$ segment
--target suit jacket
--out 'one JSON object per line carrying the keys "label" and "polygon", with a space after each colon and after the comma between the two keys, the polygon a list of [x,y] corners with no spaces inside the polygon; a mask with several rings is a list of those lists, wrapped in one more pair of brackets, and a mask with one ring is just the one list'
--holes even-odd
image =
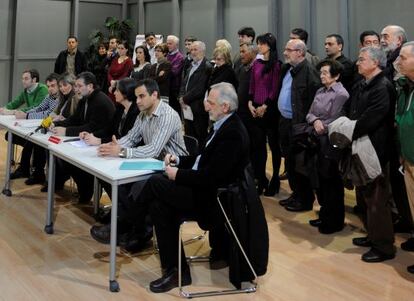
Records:
{"label": "suit jacket", "polygon": [[[62,73],[66,72],[66,68],[67,60],[68,50],[64,50],[59,53],[59,54],[55,62],[54,72],[58,74],[62,74]],[[76,52],[75,59],[75,75],[77,75],[81,73],[82,72],[87,71],[87,61],[86,57],[81,51],[77,50]]]}
{"label": "suit jacket", "polygon": [[103,92],[96,88],[88,97],[85,97],[80,100],[75,113],[66,119],[55,123],[56,126],[61,126],[66,128],[66,136],[78,136],[80,132],[85,131],[93,133],[96,131],[101,130],[109,134],[111,131],[111,123],[107,120],[112,120],[115,110],[114,104],[112,102]]}
{"label": "suit jacket", "polygon": [[191,66],[189,66],[185,76],[181,84],[180,94],[183,98],[184,103],[190,106],[194,114],[205,114],[203,102],[209,79],[212,72],[212,65],[204,58],[201,63],[197,70],[189,77]]}
{"label": "suit jacket", "polygon": [[193,191],[193,195],[199,204],[197,214],[197,220],[201,228],[206,229],[214,227],[218,214],[216,195],[218,187],[225,187],[243,176],[244,167],[249,163],[249,138],[246,129],[237,114],[233,114],[224,122],[208,145],[202,148],[200,154],[200,158],[197,171],[192,169],[197,156],[190,156],[180,157],[177,175],[175,180],[177,184],[191,187]]}
{"label": "suit jacket", "polygon": [[126,117],[121,129],[118,132],[124,111],[124,106],[119,104],[115,104],[116,108],[115,112],[110,129],[111,131],[108,136],[108,131],[104,128],[100,129],[93,134],[97,137],[101,139],[102,143],[106,143],[112,141],[112,135],[115,135],[117,139],[118,139],[126,135],[133,126],[140,111],[136,103],[137,102],[133,102],[130,107],[126,115]]}
{"label": "suit jacket", "polygon": [[[166,59],[158,65],[158,70],[157,68],[157,64],[153,64],[150,68],[149,77],[153,79],[157,82],[160,89],[160,96],[164,96],[169,97],[170,86],[171,68],[172,66],[170,62]],[[163,72],[162,76],[160,73]]]}

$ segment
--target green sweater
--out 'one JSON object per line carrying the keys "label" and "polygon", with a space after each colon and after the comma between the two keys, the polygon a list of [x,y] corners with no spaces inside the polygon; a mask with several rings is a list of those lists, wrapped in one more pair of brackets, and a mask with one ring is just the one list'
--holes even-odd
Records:
{"label": "green sweater", "polygon": [[400,78],[397,82],[398,97],[397,101],[396,122],[398,127],[398,131],[401,155],[404,159],[414,163],[414,83],[410,82],[407,78]]}
{"label": "green sweater", "polygon": [[18,108],[24,112],[25,112],[39,105],[42,101],[48,94],[48,89],[46,85],[39,83],[35,90],[29,94],[26,90],[26,89],[22,92],[13,100],[6,105],[6,109],[13,110],[18,109]]}

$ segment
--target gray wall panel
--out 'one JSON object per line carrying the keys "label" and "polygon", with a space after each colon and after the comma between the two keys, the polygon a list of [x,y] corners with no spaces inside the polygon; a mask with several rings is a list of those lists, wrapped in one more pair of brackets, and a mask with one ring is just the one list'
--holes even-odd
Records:
{"label": "gray wall panel", "polygon": [[21,8],[18,12],[20,34],[18,36],[18,53],[25,56],[32,55],[56,55],[61,49],[66,47],[66,38],[70,31],[70,19],[71,5],[70,1],[32,0],[19,0],[21,3]]}
{"label": "gray wall panel", "polygon": [[0,30],[0,41],[5,41],[2,43],[0,43],[0,55],[5,55],[9,56],[11,53],[12,30],[13,14],[13,4],[14,0],[4,0],[0,2],[0,28],[3,30]]}
{"label": "gray wall panel", "polygon": [[164,37],[164,42],[167,35],[170,34],[172,26],[172,18],[171,14],[172,8],[171,1],[158,1],[156,2],[151,2],[145,3],[144,8],[145,12],[145,16],[150,16],[145,19],[145,32],[153,32],[156,34],[162,34]]}
{"label": "gray wall panel", "polygon": [[316,35],[317,39],[316,38],[317,43],[312,47],[312,51],[316,54],[321,58],[324,58],[326,55],[324,48],[325,37],[330,34],[337,33],[341,34],[347,44],[347,37],[341,32],[340,19],[339,0],[317,0],[316,3],[316,16],[314,16],[315,26],[315,31],[312,35]]}
{"label": "gray wall panel", "polygon": [[241,27],[250,26],[254,28],[257,35],[268,31],[268,6],[269,0],[259,0],[255,1],[247,0],[224,0],[224,35],[229,41],[233,47],[233,53],[238,52],[238,37],[237,32]]}
{"label": "gray wall panel", "polygon": [[132,44],[135,39],[135,37],[137,33],[138,23],[138,5],[136,4],[130,4],[128,5],[127,14],[127,18],[133,20],[134,26],[134,27],[131,32],[130,37],[131,42]]}
{"label": "gray wall panel", "polygon": [[10,62],[8,61],[0,61],[0,94],[0,106],[3,106],[9,101],[8,96],[10,77]]}
{"label": "gray wall panel", "polygon": [[79,10],[79,32],[78,36],[80,44],[80,48],[83,50],[88,47],[89,43],[88,37],[93,29],[97,29],[102,30],[106,35],[106,29],[104,25],[105,21],[107,17],[112,16],[121,19],[122,13],[122,5],[118,4],[96,3],[86,3],[81,2]]}
{"label": "gray wall panel", "polygon": [[278,14],[282,18],[281,23],[283,30],[279,37],[279,41],[278,46],[280,52],[284,48],[285,44],[289,40],[289,36],[290,30],[296,27],[299,27],[307,29],[307,18],[308,4],[309,0],[279,0],[281,7],[282,12]]}
{"label": "gray wall panel", "polygon": [[216,29],[216,1],[194,0],[182,0],[181,5],[181,11],[182,15],[181,20],[181,24],[182,42],[185,36],[190,35],[194,35],[200,40],[206,43],[207,49],[207,56],[210,57],[215,44],[216,39],[215,35]]}

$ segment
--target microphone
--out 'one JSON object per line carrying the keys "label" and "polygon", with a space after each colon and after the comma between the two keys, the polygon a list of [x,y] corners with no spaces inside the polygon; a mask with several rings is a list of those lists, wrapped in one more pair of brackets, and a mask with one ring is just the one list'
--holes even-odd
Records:
{"label": "microphone", "polygon": [[45,134],[47,130],[51,125],[53,121],[52,117],[51,116],[47,116],[49,117],[44,118],[39,126],[35,129],[34,133],[38,132],[40,129]]}

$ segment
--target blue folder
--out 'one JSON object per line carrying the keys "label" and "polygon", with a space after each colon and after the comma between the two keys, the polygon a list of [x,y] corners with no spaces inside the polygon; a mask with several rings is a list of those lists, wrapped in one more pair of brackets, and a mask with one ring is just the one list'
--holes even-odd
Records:
{"label": "blue folder", "polygon": [[161,171],[165,170],[164,163],[163,161],[153,160],[155,161],[127,161],[123,162],[120,166],[120,170],[148,170]]}

